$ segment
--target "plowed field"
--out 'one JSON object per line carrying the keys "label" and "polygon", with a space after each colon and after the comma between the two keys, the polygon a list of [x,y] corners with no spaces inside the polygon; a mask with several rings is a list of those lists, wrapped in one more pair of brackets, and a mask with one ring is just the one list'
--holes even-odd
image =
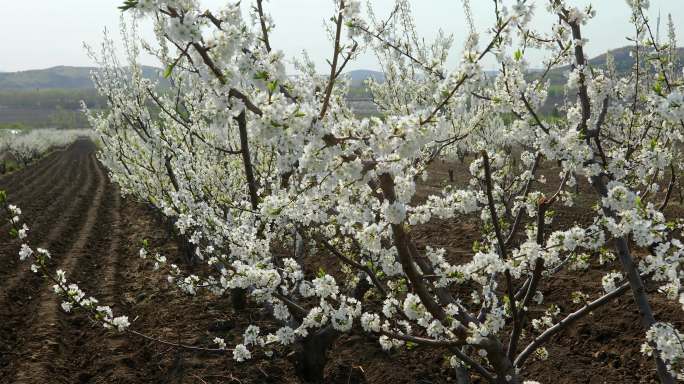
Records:
{"label": "plowed field", "polygon": [[[30,226],[29,242],[52,251],[52,269],[62,269],[88,293],[113,307],[115,314],[129,314],[133,329],[155,338],[192,345],[211,346],[211,341],[216,335],[237,343],[246,323],[253,322],[268,330],[271,325],[267,315],[254,305],[238,315],[232,313],[227,299],[193,299],[176,294],[161,276],[149,275],[136,255],[142,239],[149,239],[151,246],[178,263],[182,263],[180,248],[168,229],[154,211],[139,203],[122,198],[95,157],[95,145],[87,140],[80,140],[65,149],[56,151],[29,167],[0,179],[0,189],[7,190],[10,201],[23,209],[25,220]],[[33,273],[15,256],[19,245],[7,237],[7,226],[2,226],[0,236],[0,383],[298,383],[290,356],[286,350],[269,359],[255,353],[255,359],[245,364],[235,364],[230,356],[183,350],[138,336],[114,334],[94,325],[84,315],[64,313],[47,283]],[[551,360],[544,363],[531,361],[527,367],[528,377],[546,383],[655,383],[654,364],[638,352],[643,335],[631,298],[628,294],[554,338],[548,348]],[[328,383],[454,383],[455,379],[445,363],[446,352],[415,348],[408,351],[385,353],[374,340],[360,333],[352,333],[337,340],[327,368]],[[416,240],[421,247],[428,243],[445,247],[451,259],[457,259],[467,252],[476,236],[477,224],[464,221],[430,223],[416,232]],[[589,293],[599,293],[601,273],[618,266],[607,266],[602,270],[588,271],[585,278],[569,290],[563,283],[563,276],[542,288],[544,295],[553,301],[568,303],[560,309],[565,315],[571,310],[570,293],[580,288]],[[681,328],[680,310],[660,299],[654,299],[658,319],[673,321]],[[585,211],[579,206],[565,220],[582,221]],[[447,176],[436,171],[435,186]]]}

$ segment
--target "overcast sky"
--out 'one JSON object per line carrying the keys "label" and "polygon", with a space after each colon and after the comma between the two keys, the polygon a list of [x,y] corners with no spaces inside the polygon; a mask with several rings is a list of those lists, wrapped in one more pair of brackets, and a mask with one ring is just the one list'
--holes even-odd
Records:
{"label": "overcast sky", "polygon": [[[118,32],[119,14],[117,8],[124,0],[24,0],[18,1],[0,0],[0,71],[12,71],[43,68],[60,65],[83,66],[93,65],[83,50],[83,42],[95,45],[101,40],[103,28]],[[325,70],[326,60],[331,54],[331,49],[323,28],[324,20],[331,15],[333,0],[271,0],[266,4],[276,23],[276,29],[271,38],[274,48],[281,49],[289,56],[298,55],[305,49],[315,61],[320,71]],[[634,34],[628,21],[629,13],[625,0],[568,0],[570,4],[585,5],[591,2],[597,10],[598,14],[585,29],[585,36],[589,38],[588,54],[592,56],[627,44],[625,36]],[[467,29],[460,0],[413,0],[412,3],[419,31],[426,38],[434,37],[440,28],[455,35],[457,44],[453,53],[458,53]],[[651,0],[650,14],[654,24],[660,10],[663,18],[661,36],[665,36],[666,17],[669,12],[673,15],[678,32],[684,31],[684,0]],[[484,32],[492,23],[492,0],[470,0],[473,11],[473,16],[477,29]],[[550,25],[552,19],[545,11],[546,0],[537,0],[537,13],[534,23],[540,27]],[[349,69],[377,69],[373,56],[365,55],[352,65]],[[394,0],[370,0],[379,15],[385,15],[391,8]],[[227,0],[200,0],[204,7],[212,9],[222,4]],[[149,26],[141,28],[144,37],[152,40]],[[541,58],[533,56],[528,58],[533,64]],[[485,61],[485,67],[493,65]],[[453,61],[459,55],[453,54]],[[510,5],[512,0],[504,1]],[[146,64],[155,64],[148,60]]]}

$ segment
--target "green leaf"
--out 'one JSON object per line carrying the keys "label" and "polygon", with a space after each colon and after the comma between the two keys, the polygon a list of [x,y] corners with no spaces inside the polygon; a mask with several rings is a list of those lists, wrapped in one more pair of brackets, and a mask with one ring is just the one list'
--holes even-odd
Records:
{"label": "green leaf", "polygon": [[278,81],[276,80],[274,81],[268,82],[267,85],[268,90],[272,93],[277,89]]}
{"label": "green leaf", "polygon": [[317,272],[317,277],[320,278],[324,277],[327,274],[325,270],[321,267],[320,266]]}
{"label": "green leaf", "polygon": [[453,271],[455,272],[451,272],[447,275],[449,278],[458,279],[462,279],[464,278],[464,274],[462,272],[458,271]]}
{"label": "green leaf", "polygon": [[637,208],[641,209],[645,206],[644,205],[639,195],[635,199],[635,204]]}
{"label": "green leaf", "polygon": [[5,204],[6,202],[6,192],[4,190],[0,190],[0,204]]}
{"label": "green leaf", "polygon": [[520,61],[522,59],[523,55],[522,51],[519,49],[515,51],[514,56],[514,57],[516,61]]}
{"label": "green leaf", "polygon": [[138,3],[138,0],[125,0],[123,5],[117,8],[124,12],[134,8],[137,7]]}
{"label": "green leaf", "polygon": [[578,137],[581,140],[585,140],[586,138],[586,134],[585,130],[583,130],[579,132]]}
{"label": "green leaf", "polygon": [[142,242],[142,244],[144,248],[148,248],[149,247],[149,243],[148,239],[143,239]]}
{"label": "green leaf", "polygon": [[655,92],[659,95],[662,95],[662,85],[660,81],[658,81],[654,84],[653,88],[654,92]]}
{"label": "green leaf", "polygon": [[265,81],[269,79],[269,75],[268,72],[264,71],[259,71],[255,73],[254,78],[254,79],[259,80],[263,80]]}
{"label": "green leaf", "polygon": [[169,78],[177,62],[175,62],[173,63],[168,65],[164,71],[163,73],[163,77],[166,79]]}
{"label": "green leaf", "polygon": [[656,138],[652,138],[650,144],[650,149],[653,150],[657,147],[658,142]]}
{"label": "green leaf", "polygon": [[18,236],[18,232],[16,228],[11,228],[9,232],[10,237],[13,238],[17,238]]}

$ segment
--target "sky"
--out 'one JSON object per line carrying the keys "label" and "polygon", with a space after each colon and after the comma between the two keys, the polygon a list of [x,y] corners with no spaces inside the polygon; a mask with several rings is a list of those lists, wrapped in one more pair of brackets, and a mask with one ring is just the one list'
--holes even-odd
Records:
{"label": "sky", "polygon": [[[120,13],[117,8],[124,0],[0,0],[0,71],[14,71],[45,68],[59,65],[88,66],[94,65],[83,49],[83,42],[96,46],[101,40],[103,30],[118,31]],[[275,20],[276,28],[271,37],[273,48],[282,50],[288,57],[299,56],[304,49],[315,62],[319,71],[326,72],[326,60],[331,54],[332,49],[324,28],[324,21],[332,15],[333,0],[270,0],[265,5]],[[598,14],[584,29],[584,34],[589,40],[587,51],[590,57],[627,44],[626,36],[633,34],[633,27],[628,23],[629,11],[625,0],[568,0],[569,4],[583,6],[592,3]],[[468,29],[460,0],[411,0],[419,33],[428,40],[436,36],[440,28],[454,34],[456,43],[451,61],[454,65]],[[684,29],[684,0],[652,0],[649,14],[654,23],[660,11],[662,18],[661,36],[666,36],[666,15],[671,12],[679,33]],[[492,24],[492,0],[470,0],[474,21],[478,31],[483,32]],[[540,27],[552,24],[552,17],[545,12],[546,0],[529,0],[538,4],[533,24]],[[348,69],[378,69],[374,55],[366,54],[350,65]],[[378,16],[386,15],[392,7],[394,0],[369,0]],[[204,8],[215,9],[228,0],[199,0]],[[151,24],[147,23],[140,28],[144,39],[153,40]],[[527,58],[533,66],[541,61],[541,57],[533,54]],[[155,65],[153,59],[142,59],[144,64]],[[493,62],[484,62],[485,69],[491,69]],[[485,41],[487,35],[481,34],[481,42]],[[512,4],[513,0],[503,0],[507,4]],[[243,0],[246,5],[251,1]]]}

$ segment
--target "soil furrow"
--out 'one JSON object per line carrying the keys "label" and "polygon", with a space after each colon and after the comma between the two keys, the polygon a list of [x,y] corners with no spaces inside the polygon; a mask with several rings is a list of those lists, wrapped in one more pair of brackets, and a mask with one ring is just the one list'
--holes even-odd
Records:
{"label": "soil furrow", "polygon": [[[65,177],[57,170],[68,167],[68,169],[73,168],[69,163],[71,153],[66,153],[53,160],[55,162],[44,168],[41,172],[41,176],[33,179],[28,183],[20,185],[9,186],[0,185],[0,189],[4,190],[7,194],[8,200],[13,204],[21,207],[23,212],[29,212],[33,211],[36,205],[43,205],[51,201],[46,197],[60,190],[56,188],[63,186],[61,182]],[[0,226],[0,231],[4,232],[9,229],[9,225],[3,222]]]}
{"label": "soil furrow", "polygon": [[[31,181],[20,184],[6,184],[0,179],[0,189],[5,190],[8,196],[8,200],[13,204],[19,206],[25,212],[39,212],[36,216],[40,217],[45,207],[52,204],[50,197],[55,192],[60,193],[65,181],[70,180],[74,173],[79,171],[80,166],[75,166],[71,163],[79,159],[75,152],[70,150],[73,144],[63,150],[55,151],[49,155],[50,161],[44,161],[34,166],[30,166],[21,170],[30,171]],[[9,230],[9,224],[3,223],[0,226],[0,232],[5,232]],[[68,173],[66,177],[58,170],[68,168]],[[24,219],[29,220],[33,223],[30,217],[24,217]]]}
{"label": "soil furrow", "polygon": [[10,197],[16,196],[20,196],[22,192],[31,188],[38,182],[44,181],[44,177],[52,171],[61,167],[61,163],[68,153],[71,147],[71,145],[65,149],[55,151],[44,157],[35,164],[21,169],[15,173],[9,175],[5,178],[0,179],[0,188],[5,189]]}
{"label": "soil furrow", "polygon": [[[60,305],[46,286],[39,293],[39,304],[35,312],[37,322],[32,324],[31,328],[34,335],[41,335],[27,344],[27,349],[34,352],[33,359],[25,360],[24,364],[19,365],[13,383],[34,383],[34,375],[42,376],[52,374],[53,365],[49,363],[58,356],[61,348],[58,338],[59,330],[56,326],[61,323],[58,318],[60,310]],[[96,188],[86,211],[85,218],[71,245],[60,260],[58,269],[64,270],[68,276],[72,276],[74,271],[87,249],[86,247],[100,214],[99,209],[101,205],[106,185],[106,180],[103,172],[97,164],[93,152],[89,152],[89,168],[88,177],[92,180],[94,175]],[[88,187],[85,192],[90,192]]]}
{"label": "soil furrow", "polygon": [[[22,343],[35,336],[30,325],[39,317],[36,308],[40,301],[38,297],[32,297],[37,292],[43,292],[47,290],[47,286],[43,280],[29,271],[27,265],[3,281],[2,288],[4,294],[0,295],[0,307],[2,311],[0,315],[5,321],[0,325],[1,336],[7,343],[11,351],[0,354],[0,377],[9,380],[12,376],[12,367],[8,367],[10,372],[6,372],[5,368],[12,356],[23,356],[30,359],[33,351],[22,347]],[[59,261],[68,247],[78,240],[75,236],[83,223],[80,213],[88,209],[92,202],[88,197],[94,195],[93,174],[94,161],[89,157],[94,147],[92,143],[81,141],[74,145],[73,152],[75,157],[83,159],[78,178],[72,183],[79,188],[71,192],[63,206],[57,206],[61,213],[58,220],[52,219],[51,227],[43,232],[38,231],[32,232],[31,236],[41,239],[39,246],[49,248],[53,257],[52,264]]]}
{"label": "soil furrow", "polygon": [[[99,382],[108,383],[111,378],[100,373],[104,370],[110,370],[117,366],[125,367],[128,360],[127,338],[114,332],[109,332],[97,325],[92,328],[92,322],[83,314],[62,317],[61,340],[75,340],[75,342],[61,345],[60,354],[54,360],[59,379],[64,383],[81,382]],[[118,273],[119,254],[121,250],[121,198],[115,185],[107,183],[105,196],[94,232],[89,241],[93,249],[85,254],[79,261],[79,269],[72,275],[81,281],[80,285],[86,292],[90,292],[106,305],[112,305],[116,314],[121,310],[115,295]],[[94,349],[99,353],[91,353]]]}
{"label": "soil furrow", "polygon": [[[9,192],[8,199],[15,205],[19,206],[25,213],[37,213],[30,217],[25,215],[24,220],[31,223],[31,228],[38,228],[39,222],[53,219],[46,211],[47,208],[55,206],[53,197],[54,193],[58,199],[62,198],[69,197],[71,188],[65,189],[66,184],[71,182],[73,187],[77,178],[78,173],[82,170],[79,157],[75,156],[73,152],[64,153],[64,154],[54,161],[61,167],[68,167],[67,176],[55,171],[54,167],[47,168],[50,170],[48,176],[40,178],[41,182],[28,188],[28,193],[23,193],[24,188],[14,192]],[[9,230],[9,224],[3,223],[0,227],[0,232],[5,232]]]}
{"label": "soil furrow", "polygon": [[[43,246],[52,239],[44,239],[44,227],[49,226],[54,226],[55,217],[59,217],[66,212],[73,212],[64,210],[64,204],[70,199],[74,203],[73,197],[79,186],[79,182],[82,176],[86,159],[74,153],[68,153],[71,159],[64,163],[70,165],[67,176],[54,172],[59,181],[50,191],[54,189],[60,193],[56,198],[52,198],[52,193],[38,190],[33,204],[17,203],[25,213],[23,219],[30,227],[28,239],[28,243],[33,244],[39,243]],[[18,245],[14,242],[6,242],[0,246],[1,256],[0,261],[5,267],[2,271],[2,275],[8,275],[18,273],[15,269],[19,267],[27,267],[20,263],[16,252]],[[0,286],[0,298],[4,291],[10,287],[8,280]],[[1,231],[5,232],[10,226],[4,226]],[[65,184],[70,184],[67,188],[63,188]]]}
{"label": "soil furrow", "polygon": [[50,153],[38,160],[38,161],[21,168],[9,174],[1,175],[0,178],[0,184],[5,188],[10,188],[17,185],[17,180],[24,176],[33,172],[40,172],[44,167],[53,163],[55,159],[60,156],[60,151],[55,151]]}
{"label": "soil furrow", "polygon": [[[44,245],[45,233],[49,231],[49,227],[54,226],[55,218],[61,216],[64,212],[64,206],[68,207],[68,201],[73,199],[73,193],[75,193],[78,187],[76,182],[83,170],[81,166],[81,161],[77,161],[72,171],[69,178],[64,178],[65,182],[71,182],[71,186],[67,188],[61,188],[59,196],[54,199],[49,200],[45,199],[39,199],[39,203],[25,207],[24,204],[20,206],[24,211],[34,213],[29,217],[24,217],[26,223],[30,224],[30,228],[27,240],[25,241],[29,244],[39,244]],[[18,249],[20,242],[16,240],[0,243],[0,263],[4,266],[0,272],[0,279],[5,282],[0,285],[0,298],[2,298],[5,292],[11,287],[9,283],[13,276],[19,274],[28,272],[20,270],[28,267],[25,262],[20,261],[18,257]],[[8,227],[2,229],[3,234],[7,233]],[[22,279],[23,275],[17,278]]]}

